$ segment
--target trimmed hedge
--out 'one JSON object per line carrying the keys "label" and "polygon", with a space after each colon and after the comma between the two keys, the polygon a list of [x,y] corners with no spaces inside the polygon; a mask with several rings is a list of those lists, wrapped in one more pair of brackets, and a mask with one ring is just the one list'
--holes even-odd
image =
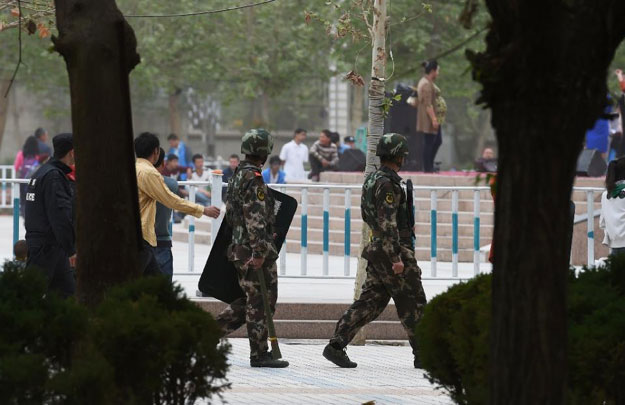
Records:
{"label": "trimmed hedge", "polygon": [[220,329],[210,315],[183,296],[181,288],[160,277],[139,279],[110,290],[100,305],[90,311],[73,300],[65,300],[53,294],[46,294],[45,281],[38,270],[21,270],[5,264],[5,272],[0,275],[0,391],[0,404],[15,404],[192,404],[201,399],[208,399],[230,386],[225,381],[229,345],[220,344]]}
{"label": "trimmed hedge", "polygon": [[[568,308],[569,331],[568,336],[569,372],[567,404],[625,404],[625,256],[609,258],[605,265],[598,268],[586,269],[576,276],[572,270],[569,277]],[[430,381],[445,388],[457,404],[484,404],[489,402],[489,334],[491,319],[491,275],[481,275],[468,282],[453,286],[446,292],[436,297],[426,306],[424,315],[416,330],[422,363]]]}

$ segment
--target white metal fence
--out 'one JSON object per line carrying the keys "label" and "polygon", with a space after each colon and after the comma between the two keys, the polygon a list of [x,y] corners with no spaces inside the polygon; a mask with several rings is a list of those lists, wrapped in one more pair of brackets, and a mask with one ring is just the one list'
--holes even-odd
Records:
{"label": "white metal fence", "polygon": [[[300,276],[308,277],[308,228],[309,194],[311,190],[322,190],[322,256],[322,275],[329,278],[330,195],[330,191],[342,190],[344,195],[344,277],[355,277],[350,270],[351,237],[352,221],[351,211],[352,205],[352,191],[361,189],[362,185],[295,184],[269,185],[281,192],[295,190],[300,193],[300,221],[301,225],[300,242]],[[437,273],[438,255],[438,203],[440,194],[451,192],[451,219],[452,247],[451,274],[453,279],[458,279],[459,226],[458,213],[459,192],[473,192],[473,272],[476,276],[480,271],[480,242],[481,220],[480,206],[482,201],[481,192],[488,191],[489,187],[460,187],[414,186],[415,191],[425,191],[430,193],[430,257],[431,269],[430,276],[424,278],[442,279]],[[5,177],[0,179],[4,204],[6,191],[11,190],[11,197],[4,207],[13,209],[14,242],[19,239],[19,183],[27,183],[27,181]],[[211,185],[211,205],[222,206],[222,184],[221,174],[212,173],[211,182],[198,182],[194,181],[178,182],[182,186],[188,186],[190,191],[189,200],[195,201],[197,187]],[[195,241],[195,220],[191,215],[188,220],[188,273],[194,273]],[[588,218],[594,218],[595,193],[603,192],[602,188],[576,187],[574,191],[586,192],[587,198],[587,210]],[[594,220],[587,220],[587,265],[594,265]],[[214,243],[223,216],[211,220],[211,239]],[[286,275],[286,241],[283,246],[279,263],[280,275]]]}
{"label": "white metal fence", "polygon": [[[6,182],[2,182],[0,186],[0,208],[12,208],[13,204],[12,195],[10,194],[10,190],[11,184]],[[15,179],[15,171],[13,166],[9,165],[0,165],[0,179]]]}

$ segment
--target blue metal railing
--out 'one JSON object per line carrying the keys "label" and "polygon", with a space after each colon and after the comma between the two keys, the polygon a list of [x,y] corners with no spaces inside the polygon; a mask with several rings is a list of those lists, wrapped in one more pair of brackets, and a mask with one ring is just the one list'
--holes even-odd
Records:
{"label": "blue metal railing", "polygon": [[[361,190],[361,185],[288,184],[274,186],[283,192],[295,192],[299,194],[301,227],[299,244],[300,262],[300,275],[308,277],[310,190],[322,191],[322,226],[321,243],[323,257],[322,266],[322,275],[328,276],[329,272],[331,205],[331,196],[342,192],[344,197],[343,240],[344,276],[354,276],[350,270],[352,241],[351,234],[353,228],[352,207],[353,190]],[[458,277],[459,229],[459,192],[473,191],[473,261],[475,274],[480,273],[480,237],[482,224],[480,206],[482,201],[480,192],[489,191],[489,187],[449,187],[415,186],[415,191],[430,191],[430,234],[431,278],[437,278],[439,220],[438,193],[451,192],[451,200],[452,278]],[[19,184],[29,181],[4,178],[0,182],[6,190],[5,200],[11,192],[9,200],[13,203],[4,205],[13,207],[13,238],[15,242],[20,238],[19,207]],[[220,174],[213,173],[211,182],[178,182],[182,186],[189,186],[191,202],[195,200],[196,188],[210,184],[212,192],[212,205],[222,206],[222,183]],[[195,242],[195,219],[188,217],[188,272],[194,272]],[[594,221],[588,221],[587,236],[588,264],[594,264]],[[585,192],[587,196],[587,208],[589,215],[594,215],[594,196],[604,190],[599,188],[585,188],[577,187],[575,191]],[[213,243],[224,215],[211,220],[211,238]],[[286,274],[286,242],[281,253],[280,274]]]}

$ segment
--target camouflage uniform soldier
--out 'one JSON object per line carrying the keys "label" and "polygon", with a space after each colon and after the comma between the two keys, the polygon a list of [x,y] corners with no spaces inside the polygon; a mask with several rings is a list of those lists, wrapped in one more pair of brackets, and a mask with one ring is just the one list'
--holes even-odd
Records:
{"label": "camouflage uniform soldier", "polygon": [[226,218],[233,231],[232,241],[228,249],[228,258],[233,262],[238,273],[239,283],[246,296],[233,302],[216,318],[226,336],[246,323],[251,352],[250,361],[252,367],[269,367],[278,368],[287,367],[289,363],[282,360],[273,360],[268,350],[268,333],[261,291],[257,271],[263,271],[267,286],[271,308],[274,313],[277,296],[277,268],[275,262],[278,257],[277,249],[274,244],[273,227],[275,219],[275,203],[264,182],[260,169],[265,163],[273,147],[273,138],[265,129],[252,129],[245,134],[242,141],[241,151],[246,157],[238,166],[228,184],[228,190]]}
{"label": "camouflage uniform soldier", "polygon": [[421,282],[421,271],[417,264],[412,244],[412,233],[409,225],[406,196],[401,186],[401,179],[397,173],[408,154],[407,140],[399,134],[385,134],[378,144],[376,153],[381,159],[381,168],[368,176],[363,183],[361,208],[363,220],[371,227],[371,242],[361,256],[368,261],[367,275],[360,298],[354,302],[338,322],[334,335],[324,350],[323,356],[340,367],[352,368],[358,366],[347,357],[345,348],[354,337],[359,329],[379,316],[393,297],[399,318],[406,331],[415,356],[414,365],[417,369],[420,365],[418,357],[414,331],[416,325],[422,314],[426,299]]}

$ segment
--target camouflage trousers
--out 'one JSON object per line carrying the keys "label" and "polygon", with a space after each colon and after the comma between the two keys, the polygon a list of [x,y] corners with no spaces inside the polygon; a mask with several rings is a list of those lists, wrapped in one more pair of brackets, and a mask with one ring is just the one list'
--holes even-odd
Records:
{"label": "camouflage trousers", "polygon": [[334,335],[329,342],[337,344],[341,347],[346,347],[362,327],[376,319],[385,309],[392,297],[394,301],[399,319],[407,333],[409,341],[413,349],[413,353],[417,353],[415,334],[415,327],[422,315],[426,300],[425,294],[421,282],[421,270],[418,266],[413,251],[408,248],[402,247],[401,257],[405,267],[403,273],[395,274],[392,269],[392,264],[388,256],[379,250],[370,253],[367,269],[367,276],[360,296],[343,315],[337,324]]}
{"label": "camouflage trousers", "polygon": [[[257,270],[250,268],[243,262],[238,261],[234,263],[238,273],[239,283],[246,296],[231,303],[216,319],[222,330],[224,337],[246,324],[250,347],[251,357],[255,357],[268,351],[268,333],[262,295],[258,278]],[[267,287],[272,314],[274,313],[277,299],[278,276],[275,261],[265,262],[262,269]]]}

